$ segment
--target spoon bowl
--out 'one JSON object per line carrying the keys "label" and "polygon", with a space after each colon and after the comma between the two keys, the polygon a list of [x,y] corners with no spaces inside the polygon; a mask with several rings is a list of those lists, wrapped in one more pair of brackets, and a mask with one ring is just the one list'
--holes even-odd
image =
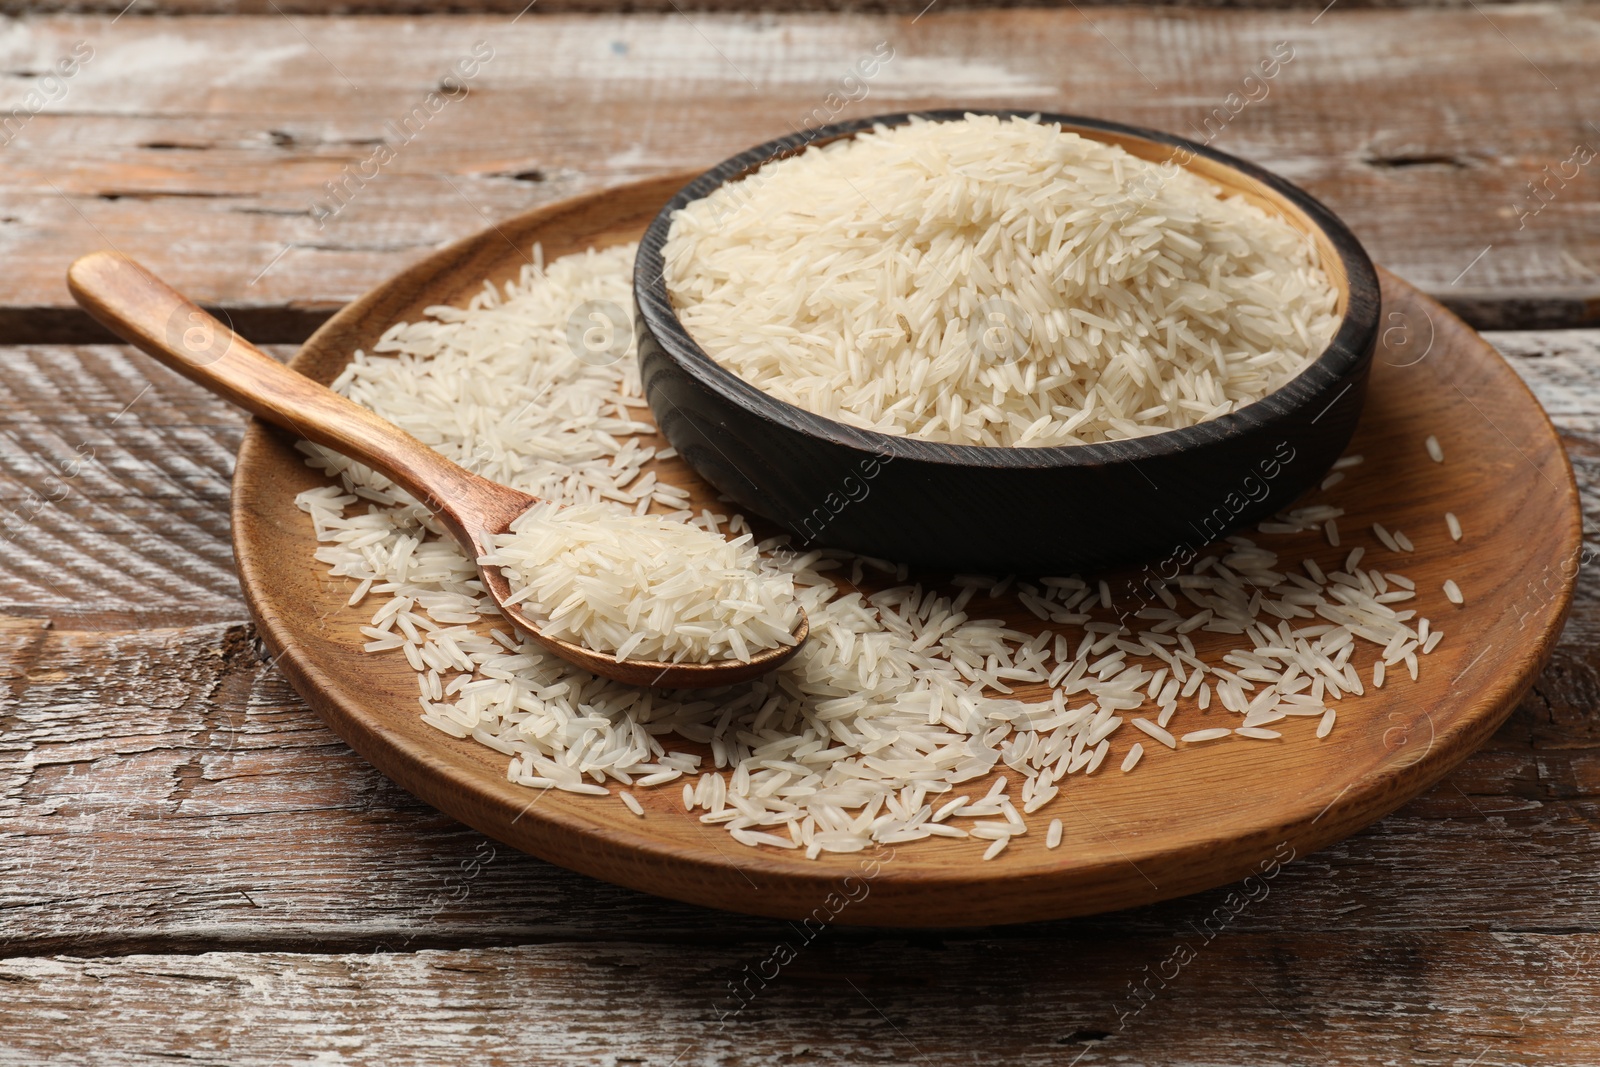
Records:
{"label": "spoon bowl", "polygon": [[[274,360],[137,263],[114,251],[99,251],[76,260],[68,270],[67,282],[74,299],[97,321],[175,371],[268,422],[374,468],[421,501],[475,562],[491,552],[495,537],[539,499],[470,472],[362,406]],[[760,650],[750,659],[693,663],[626,660],[548,635],[515,604],[507,604],[514,592],[499,566],[476,564],[485,591],[510,623],[548,651],[591,673],[628,684],[664,688],[707,688],[729,685],[756,677],[791,659],[809,635],[809,621],[801,610],[792,645]]]}

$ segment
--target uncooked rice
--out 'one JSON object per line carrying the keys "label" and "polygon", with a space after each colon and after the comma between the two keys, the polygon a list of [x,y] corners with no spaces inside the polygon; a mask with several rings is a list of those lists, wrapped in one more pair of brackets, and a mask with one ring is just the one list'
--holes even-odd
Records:
{"label": "uncooked rice", "polygon": [[764,568],[748,532],[733,540],[678,520],[619,511],[613,504],[599,501],[560,506],[541,500],[515,519],[480,562],[499,566],[514,590],[508,601],[539,621],[541,633],[626,659],[672,662],[748,661],[759,650],[792,645],[798,618],[792,576]]}
{"label": "uncooked rice", "polygon": [[1142,757],[1143,751],[1143,743],[1135,742],[1130,748],[1121,765],[1122,772],[1126,773],[1132,771]]}
{"label": "uncooked rice", "polygon": [[1176,740],[1171,733],[1162,727],[1143,718],[1133,718],[1133,725],[1170,749],[1176,747]]}
{"label": "uncooked rice", "polygon": [[[368,468],[304,443],[311,464],[337,480],[297,498],[315,526],[320,561],[353,589],[370,653],[405,658],[416,672],[422,720],[447,735],[473,739],[505,756],[511,783],[600,796],[665,788],[681,790],[684,809],[742,846],[792,850],[807,857],[935,838],[984,840],[972,827],[991,824],[990,857],[1027,832],[1027,815],[1045,808],[1115,751],[1134,752],[1124,722],[1176,749],[1137,762],[1187,758],[1163,722],[1181,722],[1185,741],[1260,743],[1232,730],[1272,727],[1290,743],[1310,736],[1300,717],[1316,716],[1318,737],[1332,729],[1334,703],[1362,691],[1363,660],[1400,654],[1409,671],[1442,637],[1407,604],[1385,602],[1372,571],[1355,569],[1361,555],[1293,568],[1262,542],[1235,535],[1206,548],[1155,597],[1124,604],[1097,580],[969,576],[941,588],[916,584],[898,566],[822,551],[780,552],[781,538],[759,543],[766,571],[786,576],[813,630],[792,662],[755,681],[711,692],[665,693],[597,679],[545,653],[505,624],[481,590],[474,567],[428,510]],[[659,480],[634,360],[597,365],[576,358],[565,337],[570,310],[589,300],[628,306],[632,248],[620,247],[533,265],[503,289],[486,288],[464,309],[434,307],[422,321],[392,327],[371,352],[358,352],[334,386],[472,470],[558,504],[663,516],[735,540],[751,532],[741,517],[687,509],[688,493]],[[1049,620],[1023,630],[985,615],[1020,609],[1024,597]],[[1309,531],[1328,510],[1302,509],[1279,518],[1284,526]],[[874,587],[854,589],[843,577],[856,567],[881,576]]]}
{"label": "uncooked rice", "polygon": [[1337,292],[1319,263],[1315,244],[1289,223],[1173,164],[1157,164],[1035,119],[968,115],[964,120],[881,127],[779,160],[676,211],[664,249],[666,281],[682,324],[713,359],[782,401],[853,426],[934,441],[993,446],[1055,446],[1134,438],[1214,419],[1251,403],[1284,385],[1325,349],[1337,328]]}

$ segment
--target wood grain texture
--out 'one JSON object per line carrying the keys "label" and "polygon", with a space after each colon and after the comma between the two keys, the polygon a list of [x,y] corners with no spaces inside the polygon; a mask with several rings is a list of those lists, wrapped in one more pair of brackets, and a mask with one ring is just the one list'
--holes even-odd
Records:
{"label": "wood grain texture", "polygon": [[[25,412],[6,411],[6,431],[25,424],[30,435],[5,449],[0,492],[7,506],[60,485],[51,468],[93,427],[98,456],[35,521],[51,538],[17,537],[0,575],[4,696],[0,714],[0,768],[4,769],[0,920],[6,954],[261,946],[410,947],[603,937],[712,939],[772,934],[781,924],[708,913],[596,882],[513,852],[497,847],[403,793],[347,749],[301,703],[253,640],[227,560],[228,477],[243,418],[143,356],[114,348],[0,349],[3,381],[53,383],[15,396]],[[1594,838],[1600,831],[1600,732],[1592,713],[1600,681],[1600,577],[1585,565],[1573,614],[1551,666],[1498,735],[1435,789],[1364,832],[1285,869],[1271,898],[1252,913],[1276,932],[1456,929],[1593,929],[1600,892],[1592,877]],[[1600,521],[1600,331],[1499,334],[1494,339],[1556,419],[1579,476],[1589,523]],[[1223,891],[1126,913],[1038,928],[1074,937],[1095,931],[1158,931],[1218,905]],[[140,552],[139,573],[90,615],[68,610],[105,582],[114,558]],[[51,576],[60,598],[14,561],[58,554]],[[124,484],[151,487],[131,522]],[[169,470],[178,452],[195,461],[175,490]],[[151,389],[113,423],[115,415],[149,375]]]}
{"label": "wood grain texture", "polygon": [[7,614],[56,619],[74,625],[131,629],[241,619],[242,605],[227,543],[228,523],[225,506],[244,418],[136,352],[108,347],[0,349],[0,398],[0,603]]}
{"label": "wood grain texture", "polygon": [[[10,263],[0,294],[0,341],[89,340],[87,319],[70,306],[60,275],[73,255],[109,244],[145,262],[256,341],[301,340],[333,310],[428,251],[537,204],[642,177],[708,165],[794,127],[898,109],[960,104],[1067,110],[1211,139],[1214,146],[1260,163],[1307,188],[1348,221],[1376,259],[1483,325],[1574,325],[1600,315],[1600,232],[1592,226],[1587,169],[1519,229],[1518,213],[1539,205],[1527,185],[1592,141],[1600,94],[1588,72],[1588,42],[1600,17],[1593,6],[1532,5],[1459,10],[1355,11],[1253,13],[1104,10],[933,11],[914,16],[711,15],[398,18],[219,17],[176,20],[43,17],[9,24],[0,37],[0,99],[21,107],[40,74],[85,42],[94,53],[54,100],[9,133],[0,185],[0,243]],[[394,131],[480,40],[496,52],[414,136]],[[1296,50],[1274,79],[1244,83],[1280,40]],[[882,41],[895,56],[868,80],[854,69]]]}
{"label": "wood grain texture", "polygon": [[[1497,735],[1434,789],[1363,832],[1288,866],[1164,990],[1150,977],[1228,902],[1228,888],[1108,916],[1015,928],[910,935],[832,928],[724,1027],[718,1017],[741,1002],[729,989],[795,933],[786,923],[712,913],[596,882],[501,848],[405,795],[339,742],[297,698],[250,636],[237,591],[169,579],[212,559],[227,563],[228,474],[243,420],[229,408],[139,355],[110,347],[0,349],[4,428],[32,435],[0,452],[0,498],[57,485],[46,470],[93,426],[100,449],[71,496],[40,514],[64,539],[55,580],[74,595],[102,580],[109,553],[154,540],[143,527],[108,525],[126,504],[109,475],[154,488],[145,527],[173,527],[174,546],[145,563],[145,582],[92,617],[53,613],[51,597],[0,566],[0,776],[0,976],[5,982],[0,1063],[89,1062],[300,1063],[329,1052],[353,1063],[432,1064],[466,1050],[484,1061],[696,1063],[970,1063],[976,1047],[992,1062],[1337,1063],[1502,1064],[1583,1062],[1600,1056],[1592,1015],[1600,890],[1593,876],[1600,825],[1600,576],[1585,565],[1572,617],[1550,667]],[[1555,418],[1578,474],[1590,523],[1600,518],[1600,331],[1495,334],[1493,340]],[[172,482],[173,442],[210,446]],[[1129,983],[1158,995],[1121,1025],[1139,1001]],[[151,390],[112,423],[149,377]],[[65,522],[68,506],[92,522]]]}
{"label": "wood grain texture", "polygon": [[[596,882],[496,845],[408,796],[347,749],[305,708],[243,627],[221,625],[122,635],[43,630],[32,620],[4,628],[6,707],[0,909],[4,956],[221,948],[411,948],[538,941],[759,939],[785,929],[787,924],[706,911]],[[1592,877],[1594,836],[1600,829],[1599,731],[1586,721],[1583,702],[1600,680],[1591,652],[1595,619],[1579,613],[1549,671],[1503,729],[1438,787],[1365,832],[1284,868],[1267,900],[1252,906],[1254,928],[1282,933],[1360,931],[1369,936],[1444,929],[1593,930],[1600,892]],[[1002,938],[1109,936],[1119,931],[1152,935],[1217,908],[1228,894],[1220,890],[1133,911],[1000,932]]]}
{"label": "wood grain texture", "polygon": [[[339,15],[434,15],[489,14],[538,17],[554,14],[719,13],[798,13],[919,15],[928,5],[927,0],[679,0],[542,0],[535,5],[524,0],[139,0],[133,12],[141,16],[274,15],[316,16]],[[0,0],[0,14],[23,16],[50,13],[118,15],[128,4],[123,0]],[[1141,0],[1139,6],[1255,10],[1296,9],[1319,11],[1327,0]],[[938,9],[988,11],[1025,7],[1057,9],[1073,7],[1068,0],[939,0]],[[1342,8],[1471,8],[1467,0],[1341,0]],[[1098,5],[1113,7],[1131,4],[1131,0],[1098,0]],[[1503,3],[1527,3],[1541,0],[1499,0]]]}
{"label": "wood grain texture", "polygon": [[767,980],[755,977],[780,938],[799,941],[793,930],[732,945],[641,944],[632,941],[396,954],[217,954],[0,961],[0,1022],[8,1036],[0,1064],[89,1063],[171,1061],[207,1065],[487,1063],[693,1065],[818,1064],[1024,1065],[1337,1063],[1359,1065],[1567,1064],[1590,1061],[1600,1046],[1600,1026],[1592,1011],[1600,935],[1406,933],[1379,942],[1333,934],[1264,934],[1247,908],[1211,940],[1186,924],[1150,936],[964,941],[886,937],[865,945],[821,935]]}
{"label": "wood grain texture", "polygon": [[[153,388],[114,425],[73,496],[51,505],[46,519],[63,541],[57,582],[77,601],[115,554],[158,539],[140,528],[107,528],[105,516],[131,505],[121,483],[100,473],[108,463],[131,485],[160,485],[173,439],[209,443],[218,465],[186,498],[156,498],[149,508],[197,513],[199,521],[145,567],[168,578],[119,594],[91,619],[59,612],[59,603],[6,567],[0,610],[54,617],[54,630],[18,616],[5,625],[3,735],[6,782],[0,915],[8,953],[26,953],[220,945],[432,945],[593,936],[607,928],[637,937],[716,937],[777,928],[760,920],[719,917],[586,879],[502,848],[470,878],[462,865],[482,860],[491,844],[399,791],[324,729],[252,643],[239,596],[177,581],[207,557],[226,563],[227,478],[240,424],[234,411],[142,357],[108,349],[0,349],[1,380],[12,385],[67,367],[66,388],[19,393],[37,441],[77,440],[90,397],[108,397],[148,373]],[[1600,898],[1592,877],[1592,841],[1600,826],[1600,729],[1593,713],[1600,672],[1600,580],[1588,565],[1579,576],[1578,602],[1553,663],[1504,729],[1433,791],[1373,827],[1284,871],[1276,894],[1258,910],[1280,932],[1306,928],[1591,928]],[[1557,420],[1580,479],[1590,524],[1600,516],[1600,332],[1500,334],[1495,339]],[[5,469],[0,486],[8,502],[51,490],[50,445],[37,445],[37,463]],[[1188,913],[1180,901],[1053,929],[1157,929]]]}
{"label": "wood grain texture", "polygon": [[[1585,562],[1572,617],[1550,667],[1495,737],[1432,790],[1358,835],[1290,865],[1159,998],[1118,1029],[1137,985],[1228,899],[1226,889],[1112,915],[1011,929],[908,936],[834,928],[726,1028],[729,987],[793,932],[783,923],[719,914],[608,886],[501,848],[404,794],[338,741],[294,695],[247,627],[227,541],[229,476],[244,421],[221,403],[118,346],[0,346],[0,512],[7,524],[0,539],[0,918],[0,1062],[386,1063],[491,1062],[900,1063],[1034,1062],[1564,1064],[1600,1060],[1593,1019],[1600,820],[1600,580]],[[1182,12],[987,12],[921,19],[700,16],[631,19],[555,17],[493,34],[516,60],[406,150],[322,231],[309,218],[311,196],[372,146],[495,18],[359,20],[305,18],[317,0],[278,0],[294,18],[145,20],[143,0],[123,19],[32,18],[0,27],[0,104],[21,107],[37,72],[92,38],[104,80],[78,80],[6,145],[0,183],[0,341],[86,338],[87,322],[67,302],[60,271],[108,233],[226,311],[246,337],[298,339],[400,263],[537,202],[721,158],[815,109],[858,52],[889,36],[908,65],[843,116],[950,101],[1070,107],[1179,131],[1217,105],[1274,39],[1294,39],[1298,59],[1216,141],[1305,183],[1343,214],[1384,261],[1487,325],[1595,322],[1593,196],[1561,196],[1518,231],[1526,181],[1566,159],[1598,109],[1583,65],[1594,8],[1540,3],[1446,12],[1359,12],[1343,0],[1309,31],[1311,11],[1211,18]],[[1600,332],[1504,333],[1492,337],[1554,416],[1578,475],[1589,527],[1600,521]],[[1137,58],[1158,89],[1119,64],[1107,41]],[[355,78],[357,90],[316,57],[301,32]],[[161,0],[161,11],[199,11],[211,0]]]}
{"label": "wood grain texture", "polygon": [[[328,580],[309,523],[293,501],[298,492],[325,484],[283,434],[257,426],[241,444],[233,528],[241,575],[254,619],[296,688],[354,748],[411,792],[501,841],[603,879],[700,904],[797,920],[867,877],[872,893],[840,915],[839,923],[934,926],[1014,922],[1097,912],[1163,899],[1233,881],[1288,854],[1312,852],[1387,813],[1443,775],[1490,735],[1541,669],[1566,613],[1579,539],[1577,490],[1552,426],[1498,354],[1456,319],[1405,284],[1384,274],[1383,333],[1363,420],[1350,450],[1370,456],[1346,489],[1313,497],[1346,508],[1344,548],[1328,548],[1318,530],[1266,542],[1289,560],[1313,555],[1331,572],[1358,543],[1418,581],[1418,607],[1455,639],[1428,658],[1419,686],[1398,683],[1339,705],[1342,730],[1314,743],[1308,721],[1281,743],[1159,750],[1134,775],[1106,774],[1065,785],[1062,797],[1034,813],[1035,828],[1059,817],[1067,827],[1061,850],[1047,853],[1035,836],[982,864],[973,841],[927,840],[888,850],[883,858],[826,855],[815,861],[774,849],[734,849],[718,831],[684,815],[676,786],[637,792],[647,812],[642,820],[612,799],[522,789],[506,781],[504,756],[474,742],[444,737],[415,714],[416,680],[402,657],[363,655],[372,606],[348,607],[348,583]],[[525,265],[519,249],[538,239],[550,256],[634,239],[675,185],[664,178],[530,213],[444,251],[339,314],[290,363],[318,382],[335,379],[357,347],[369,348],[393,322],[413,319],[427,306],[464,301],[486,277],[499,284]],[[1029,633],[1048,629],[1011,598],[977,599],[969,610]],[[654,467],[659,478],[690,491],[692,508],[716,506],[716,494],[677,458]],[[1416,533],[1419,554],[1389,558],[1363,530],[1375,520]],[[1455,463],[1436,466],[1421,448],[1425,433],[1438,434]],[[1237,641],[1204,634],[1198,654],[1215,662]],[[1466,607],[1452,608],[1438,588],[1449,577],[1469,591]],[[1175,732],[1216,724],[1185,702]],[[1460,546],[1443,529],[1447,509],[1474,533]],[[1020,699],[1045,699],[1044,686],[1018,686]],[[1106,575],[1115,589],[1133,588],[1132,573]],[[1122,736],[1106,762],[1118,764],[1132,738]],[[931,589],[945,580],[939,571],[912,576]]]}

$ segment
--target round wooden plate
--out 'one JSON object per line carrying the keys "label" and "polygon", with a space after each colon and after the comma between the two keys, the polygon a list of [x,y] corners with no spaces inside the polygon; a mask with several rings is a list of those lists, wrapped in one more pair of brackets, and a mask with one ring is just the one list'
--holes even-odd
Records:
{"label": "round wooden plate", "polygon": [[[243,586],[261,634],[298,691],[351,746],[411,793],[498,840],[595,877],[701,905],[794,919],[904,926],[965,925],[1045,919],[1134,906],[1228,883],[1329,844],[1386,814],[1442,777],[1498,727],[1543,667],[1567,612],[1581,543],[1578,498],[1570,467],[1553,427],[1523,383],[1490,346],[1435,302],[1385,273],[1383,331],[1366,412],[1352,450],[1366,457],[1340,484],[1309,496],[1345,508],[1338,550],[1317,533],[1256,537],[1291,564],[1309,556],[1331,571],[1355,545],[1367,546],[1367,563],[1413,577],[1420,594],[1413,604],[1447,635],[1414,683],[1397,667],[1384,687],[1338,703],[1338,724],[1330,738],[1315,740],[1315,719],[1289,720],[1280,741],[1233,741],[1168,750],[1153,742],[1132,774],[1117,771],[1125,750],[1142,736],[1125,726],[1097,774],[1066,779],[1060,796],[1029,818],[1030,830],[991,862],[979,860],[987,841],[936,839],[810,861],[795,852],[743,847],[682,811],[679,784],[638,792],[647,816],[635,817],[615,798],[527,790],[505,780],[506,757],[475,743],[448,738],[420,721],[415,677],[400,654],[365,655],[359,630],[375,608],[344,606],[352,587],[315,562],[312,526],[292,498],[323,480],[303,463],[290,438],[257,422],[242,442],[233,486],[233,539]],[[440,251],[343,310],[309,340],[292,364],[318,381],[330,382],[357,346],[369,346],[393,322],[420,317],[428,305],[465,302],[489,279],[511,278],[537,239],[548,257],[637,239],[657,210],[690,176],[680,175],[609,190],[528,213]],[[1043,624],[1011,601],[977,601],[968,609],[1036,632]],[[1175,734],[1237,718],[1217,707],[1203,714],[1186,702],[1174,722]],[[1387,554],[1370,531],[1374,521],[1409,534],[1415,554]],[[697,492],[697,505],[716,501],[686,468],[666,460],[660,476]],[[1226,636],[1195,633],[1202,655],[1232,648]],[[1058,816],[1066,826],[1061,848],[1045,849],[1044,830]],[[1451,577],[1465,593],[1465,606],[1450,605],[1440,588]],[[1447,459],[1436,465],[1423,447],[1429,433],[1441,442]],[[1452,542],[1443,515],[1459,516],[1466,539]],[[1354,662],[1367,675],[1376,650],[1366,645]]]}

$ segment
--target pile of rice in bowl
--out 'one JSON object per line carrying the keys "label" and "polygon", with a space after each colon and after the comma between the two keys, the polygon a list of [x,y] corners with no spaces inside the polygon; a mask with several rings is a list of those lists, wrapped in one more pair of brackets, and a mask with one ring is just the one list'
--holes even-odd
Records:
{"label": "pile of rice in bowl", "polygon": [[790,404],[856,427],[939,442],[997,446],[1071,445],[1132,438],[1193,425],[1232,412],[1283,386],[1324,350],[1338,328],[1337,295],[1310,237],[1238,195],[1228,195],[1171,161],[1156,163],[1037,120],[974,115],[958,122],[913,121],[872,130],[771,162],[676,212],[663,248],[665,280],[680,321],[707,354],[741,377]]}
{"label": "pile of rice in bowl", "polygon": [[[1119,599],[1106,582],[1067,576],[1032,579],[967,575],[930,586],[898,565],[766,539],[752,543],[762,575],[782,582],[809,617],[812,635],[792,661],[757,680],[715,691],[657,692],[595,678],[545,653],[507,625],[481,590],[473,563],[420,504],[368,468],[307,443],[308,460],[335,481],[297,498],[316,526],[319,561],[352,584],[350,603],[371,606],[367,652],[406,658],[417,675],[423,720],[451,737],[470,738],[505,755],[508,779],[531,788],[611,795],[645,818],[640,792],[666,788],[672,800],[651,800],[652,819],[680,809],[747,845],[796,850],[809,857],[936,837],[973,838],[974,854],[993,859],[1030,830],[1029,819],[1079,776],[1134,771],[1143,759],[1171,759],[1199,745],[1314,743],[1334,729],[1339,700],[1385,682],[1385,671],[1416,675],[1443,635],[1410,604],[1420,595],[1398,567],[1414,546],[1401,531],[1380,530],[1372,548],[1341,549],[1329,562],[1283,560],[1263,541],[1236,535],[1209,547],[1182,573]],[[660,476],[679,469],[649,420],[632,353],[607,365],[581,359],[566,339],[569,315],[587,302],[629,307],[634,247],[620,246],[533,264],[502,289],[487,286],[465,309],[433,308],[425,320],[393,327],[370,352],[357,352],[334,387],[477,473],[596,517],[653,515],[733,539],[753,534],[743,517],[690,508],[691,493]],[[1336,549],[1341,511],[1332,501],[1311,503],[1261,525],[1266,538],[1319,528]],[[999,398],[982,420],[999,442],[1012,401]],[[1112,263],[1095,262],[1096,293],[1110,292]],[[1326,487],[1358,473],[1355,456],[1345,458]],[[1058,818],[1040,835],[1047,849],[1063,841]],[[1088,354],[1105,351],[1105,329]],[[1063,368],[1077,351],[1063,342]],[[1062,332],[1088,346],[1088,333]]]}

